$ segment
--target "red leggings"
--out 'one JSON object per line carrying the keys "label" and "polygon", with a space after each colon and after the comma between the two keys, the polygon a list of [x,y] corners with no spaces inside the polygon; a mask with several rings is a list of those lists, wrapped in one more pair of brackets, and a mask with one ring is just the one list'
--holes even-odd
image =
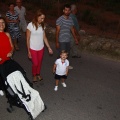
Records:
{"label": "red leggings", "polygon": [[44,47],[43,49],[38,51],[30,49],[32,60],[32,72],[33,76],[34,76],[38,74],[40,74],[41,68],[43,57],[44,51]]}

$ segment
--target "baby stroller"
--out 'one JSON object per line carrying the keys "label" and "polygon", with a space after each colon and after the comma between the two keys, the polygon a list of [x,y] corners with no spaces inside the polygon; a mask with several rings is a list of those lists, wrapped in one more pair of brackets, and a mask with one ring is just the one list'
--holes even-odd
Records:
{"label": "baby stroller", "polygon": [[26,76],[26,72],[23,69],[18,63],[13,60],[8,60],[0,67],[2,67],[1,72],[2,83],[3,83],[6,95],[7,100],[8,98],[9,107],[7,108],[8,112],[12,112],[13,110],[13,106],[15,106],[19,107],[24,108],[27,113],[29,117],[29,120],[32,120],[36,118],[41,112],[45,110],[45,106],[38,92],[39,91],[34,90],[31,83]]}

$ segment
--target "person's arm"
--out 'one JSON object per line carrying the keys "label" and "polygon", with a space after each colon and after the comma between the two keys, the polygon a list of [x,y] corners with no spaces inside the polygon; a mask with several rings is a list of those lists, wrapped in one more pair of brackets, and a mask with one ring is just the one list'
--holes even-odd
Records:
{"label": "person's arm", "polygon": [[26,21],[26,8],[24,7],[23,6],[24,10],[24,17]]}
{"label": "person's arm", "polygon": [[11,47],[11,51],[9,51],[9,54],[8,52],[7,57],[11,57],[13,53],[14,49],[13,43],[12,42],[11,37],[9,33],[6,33],[7,37],[8,36]]}
{"label": "person's arm", "polygon": [[73,27],[72,25],[71,30],[72,34],[74,38],[76,44],[78,44],[78,39],[75,33],[74,25]]}
{"label": "person's arm", "polygon": [[59,48],[59,38],[60,26],[58,24],[56,27],[56,48]]}
{"label": "person's arm", "polygon": [[26,36],[27,44],[28,56],[30,58],[31,58],[30,47],[30,39],[31,31],[27,29],[26,32]]}
{"label": "person's arm", "polygon": [[53,75],[55,73],[56,69],[56,64],[54,64],[53,69]]}
{"label": "person's arm", "polygon": [[67,66],[66,69],[66,77],[68,74],[69,66]]}
{"label": "person's arm", "polygon": [[7,16],[6,18],[6,22],[9,23],[18,23],[19,21],[19,17],[15,20],[10,20]]}
{"label": "person's arm", "polygon": [[76,37],[77,35],[78,41],[80,41],[80,35],[74,26],[74,30]]}
{"label": "person's arm", "polygon": [[48,42],[48,40],[46,36],[46,33],[44,31],[43,35],[43,39],[48,49],[49,53],[49,54],[53,54],[53,52]]}
{"label": "person's arm", "polygon": [[66,77],[68,75],[69,67],[69,61],[67,61],[66,73]]}

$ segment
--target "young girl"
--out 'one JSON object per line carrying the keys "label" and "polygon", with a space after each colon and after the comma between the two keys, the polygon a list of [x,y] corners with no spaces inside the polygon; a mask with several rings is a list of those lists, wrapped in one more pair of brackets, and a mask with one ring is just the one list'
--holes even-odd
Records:
{"label": "young girl", "polygon": [[55,80],[56,78],[55,86],[54,90],[57,91],[58,89],[58,85],[61,78],[63,87],[67,87],[65,83],[65,79],[67,79],[68,71],[69,61],[67,60],[68,54],[67,52],[63,50],[62,52],[61,50],[60,57],[60,58],[56,60],[54,65],[53,68],[53,73],[55,73]]}
{"label": "young girl", "polygon": [[29,23],[27,27],[27,33],[26,31],[27,37],[27,44],[28,52],[28,56],[32,61],[32,67],[33,81],[34,83],[38,81],[39,79],[39,81],[43,79],[42,78],[40,74],[40,73],[42,62],[44,51],[44,43],[45,43],[48,49],[49,54],[53,54],[53,52],[48,42],[48,40],[45,33],[45,23],[44,25],[45,14],[40,10],[38,10],[35,15],[35,16],[32,21],[32,22]]}

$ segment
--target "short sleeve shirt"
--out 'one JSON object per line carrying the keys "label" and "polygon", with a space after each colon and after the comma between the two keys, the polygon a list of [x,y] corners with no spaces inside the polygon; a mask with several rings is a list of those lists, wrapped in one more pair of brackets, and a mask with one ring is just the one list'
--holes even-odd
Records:
{"label": "short sleeve shirt", "polygon": [[76,15],[75,15],[71,13],[70,16],[72,19],[75,27],[78,32],[80,30],[78,21]]}
{"label": "short sleeve shirt", "polygon": [[14,10],[19,14],[20,22],[26,22],[25,18],[26,12],[25,6],[24,8],[22,5],[20,10],[18,6],[15,6]]}
{"label": "short sleeve shirt", "polygon": [[[17,20],[19,16],[17,12],[15,11],[14,10],[15,14],[11,14],[10,11],[8,11],[6,12],[6,16],[7,18],[8,16],[9,20]],[[8,28],[13,26],[17,26],[17,23],[13,23],[11,22],[9,23],[8,24]]]}
{"label": "short sleeve shirt", "polygon": [[66,73],[66,69],[69,65],[69,60],[68,62],[67,58],[63,64],[60,57],[59,60],[58,58],[55,62],[56,66],[57,64],[56,69],[56,74],[59,75],[65,75]]}
{"label": "short sleeve shirt", "polygon": [[43,37],[44,31],[42,28],[42,26],[39,26],[37,30],[36,31],[36,27],[31,23],[33,22],[30,22],[27,27],[28,31],[29,29],[31,33],[30,38],[30,48],[33,50],[39,50],[43,49],[44,45]]}
{"label": "short sleeve shirt", "polygon": [[58,18],[56,22],[56,26],[60,26],[59,40],[59,42],[70,42],[71,36],[71,28],[74,24],[72,18],[70,17],[69,16],[67,20],[64,16],[62,16]]}

